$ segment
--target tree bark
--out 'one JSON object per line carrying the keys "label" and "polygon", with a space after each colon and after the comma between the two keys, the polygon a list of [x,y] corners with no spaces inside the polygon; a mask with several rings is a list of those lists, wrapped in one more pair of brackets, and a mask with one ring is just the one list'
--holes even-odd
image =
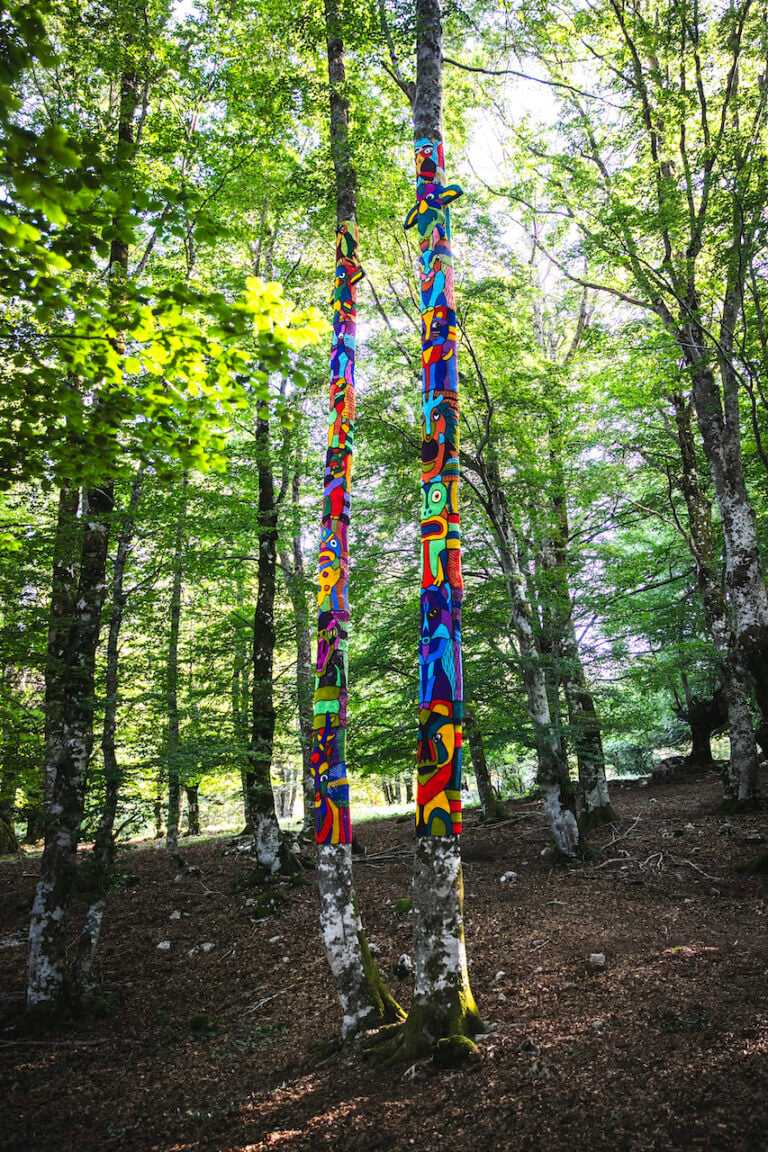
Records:
{"label": "tree bark", "polygon": [[281,562],[293,611],[297,658],[296,667],[296,682],[299,738],[302,761],[303,835],[310,836],[314,833],[315,819],[315,789],[312,757],[313,735],[313,691],[312,644],[310,624],[310,611],[307,595],[307,580],[301,536],[301,523],[299,515],[299,502],[302,460],[301,451],[297,450],[292,482],[292,502],[296,518],[292,539],[292,554],[290,560],[287,551],[281,554]]}
{"label": "tree bark", "polygon": [[568,764],[550,713],[546,679],[534,633],[531,610],[517,556],[516,540],[506,496],[494,458],[486,464],[477,463],[487,494],[487,510],[494,530],[511,610],[511,621],[519,651],[523,683],[526,691],[529,715],[533,724],[537,763],[537,779],[549,821],[556,851],[566,859],[577,856],[581,845]]}
{"label": "tree bark", "polygon": [[170,608],[170,626],[166,678],[167,735],[166,746],[166,757],[168,781],[168,801],[165,849],[169,858],[175,861],[179,854],[178,847],[181,799],[180,744],[180,727],[178,693],[179,681],[179,654],[187,501],[188,476],[185,472],[182,477],[179,516],[176,528],[172,564],[172,582]]}
{"label": "tree bark", "polygon": [[485,822],[502,819],[506,816],[506,811],[494,792],[486,760],[481,731],[473,709],[467,708],[465,712],[465,724],[472,763],[478,787],[481,804],[481,820]]}
{"label": "tree bark", "polygon": [[690,405],[679,392],[671,396],[674,409],[682,467],[681,483],[688,514],[691,550],[696,564],[697,581],[702,598],[706,623],[720,658],[723,688],[727,699],[729,732],[731,745],[728,775],[725,782],[725,800],[730,803],[753,803],[758,793],[758,758],[741,658],[743,654],[736,631],[736,615],[732,627],[717,568],[710,505],[701,487],[690,415]]}
{"label": "tree bark", "polygon": [[420,706],[413,896],[415,987],[413,1003],[405,1024],[381,1054],[385,1062],[417,1057],[450,1037],[461,1037],[468,1048],[474,1048],[470,1039],[483,1026],[470,989],[464,938],[460,845],[461,821],[461,759],[463,704],[461,653],[461,608],[463,593],[460,545],[458,430],[459,409],[454,282],[449,205],[462,191],[446,184],[442,129],[442,24],[438,0],[417,0],[417,79],[412,111],[417,184],[416,204],[406,219],[405,228],[418,224],[422,329],[422,453]]}
{"label": "tree bark", "polygon": [[62,736],[62,712],[64,705],[66,655],[69,635],[71,627],[80,566],[81,526],[78,517],[80,502],[80,489],[65,480],[60,487],[54,545],[45,683],[45,773],[43,789],[44,807],[46,811],[50,806],[54,783],[52,772],[60,754],[60,743]]}
{"label": "tree bark", "polygon": [[185,790],[187,801],[187,835],[200,835],[199,783],[185,785]]}
{"label": "tree bark", "polygon": [[285,863],[271,780],[275,719],[272,682],[275,639],[274,606],[276,583],[278,512],[270,455],[270,431],[268,418],[258,416],[255,437],[258,475],[259,546],[258,561],[258,592],[253,624],[252,687],[252,704],[251,727],[246,773],[250,827],[255,854],[261,867],[270,873],[278,873]]}
{"label": "tree bark", "polygon": [[112,483],[89,489],[85,501],[80,576],[55,697],[60,702],[60,733],[51,744],[56,759],[45,769],[54,783],[47,817],[46,840],[30,925],[30,944],[27,1001],[28,1009],[60,1010],[66,999],[66,942],[69,907],[76,866],[76,856],[83,813],[87,769],[93,742],[95,661],[105,589],[109,525],[113,504]]}
{"label": "tree bark", "polygon": [[581,824],[584,833],[597,826],[618,819],[611,805],[608,788],[600,722],[594,700],[588,689],[573,618],[573,603],[568,575],[568,549],[570,534],[561,442],[561,431],[556,421],[551,420],[549,431],[551,476],[550,513],[553,563],[549,575],[549,582],[553,603],[553,636],[568,713],[570,736],[577,758],[580,790],[583,809]]}
{"label": "tree bark", "polygon": [[127,601],[124,585],[125,570],[135,527],[135,519],[143,484],[141,473],[133,483],[128,507],[123,517],[114,561],[112,591],[112,610],[108,635],[105,683],[106,695],[101,747],[104,760],[105,800],[95,837],[92,855],[92,896],[80,936],[75,969],[75,986],[79,1001],[85,1003],[92,999],[94,990],[93,973],[115,854],[114,825],[123,774],[117,761],[115,741],[119,682],[119,636]]}
{"label": "tree bark", "polygon": [[363,275],[357,254],[356,181],[348,139],[349,112],[340,13],[337,0],[326,0],[325,9],[329,88],[331,146],[336,180],[337,217],[328,447],[325,464],[318,589],[318,637],[314,703],[314,735],[311,756],[313,771],[321,934],[343,1016],[342,1033],[345,1037],[370,1027],[400,1019],[403,1013],[385,988],[368,949],[353,886],[351,855],[352,831],[345,748],[346,728],[349,605],[348,598],[348,533],[351,510],[351,486],[355,404],[354,388],[357,284]]}

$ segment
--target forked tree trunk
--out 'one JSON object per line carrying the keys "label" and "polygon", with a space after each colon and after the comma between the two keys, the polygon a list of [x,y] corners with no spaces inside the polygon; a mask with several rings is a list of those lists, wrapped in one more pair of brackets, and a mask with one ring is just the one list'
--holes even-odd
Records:
{"label": "forked tree trunk", "polygon": [[[47,673],[53,678],[45,700],[53,710],[46,742],[45,788],[50,800],[46,814],[46,839],[31,920],[27,999],[28,1010],[60,1011],[67,997],[66,948],[69,906],[76,872],[76,858],[85,801],[86,775],[94,739],[95,667],[105,589],[109,534],[114,501],[114,486],[111,480],[91,485],[84,498],[82,539],[77,595],[71,600],[73,565],[60,568],[61,588],[54,577],[54,599],[60,594],[70,617],[68,627],[52,603],[52,628],[58,645],[65,643],[48,662]],[[133,117],[138,103],[138,74],[127,69],[121,77],[115,161],[125,178],[130,177],[134,139]],[[112,307],[117,309],[124,299],[129,251],[121,221],[114,220],[116,234],[111,242],[108,275]],[[61,497],[60,510],[71,521],[75,506],[72,492]],[[122,358],[126,351],[124,334],[118,332],[112,340],[116,354]]]}
{"label": "forked tree trunk", "polygon": [[351,848],[352,832],[345,748],[346,728],[349,606],[347,585],[349,557],[348,551],[355,402],[354,385],[357,283],[363,276],[357,254],[356,179],[350,156],[344,56],[340,15],[336,0],[326,0],[325,9],[329,83],[331,147],[336,179],[337,199],[336,259],[330,394],[329,440],[326,458],[319,566],[317,674],[314,701],[314,736],[311,756],[314,776],[321,933],[341,1009],[343,1037],[401,1018],[401,1010],[384,987],[366,943],[353,886]]}
{"label": "forked tree trunk", "polygon": [[113,567],[112,608],[108,637],[105,683],[106,696],[102,734],[102,752],[104,760],[105,800],[95,836],[92,855],[93,869],[91,898],[79,939],[75,970],[75,985],[79,1001],[85,1003],[92,999],[94,991],[93,974],[115,854],[114,826],[123,775],[116,756],[116,733],[119,678],[119,636],[127,600],[124,588],[124,575],[134,530],[135,519],[143,483],[141,474],[133,483],[128,507],[123,518]]}
{"label": "forked tree trunk", "polygon": [[58,674],[60,680],[54,694],[59,706],[60,734],[51,743],[55,758],[45,769],[53,784],[47,816],[46,840],[31,918],[27,1009],[61,1010],[66,1000],[66,949],[69,909],[76,868],[76,857],[83,814],[87,771],[93,742],[95,660],[105,591],[109,520],[113,504],[112,484],[88,490],[85,503],[80,572],[76,597],[72,607],[66,647]]}
{"label": "forked tree trunk", "polygon": [[53,771],[61,751],[60,744],[62,737],[62,711],[64,704],[65,662],[79,575],[81,542],[81,524],[77,517],[80,504],[80,488],[65,480],[59,491],[54,547],[45,680],[45,773],[43,789],[43,804],[46,812],[50,805],[53,789]]}

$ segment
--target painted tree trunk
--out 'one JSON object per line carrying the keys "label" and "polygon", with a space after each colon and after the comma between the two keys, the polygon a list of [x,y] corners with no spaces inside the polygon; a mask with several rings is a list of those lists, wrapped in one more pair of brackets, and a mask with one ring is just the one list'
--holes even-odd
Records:
{"label": "painted tree trunk", "polygon": [[256,443],[259,497],[258,591],[253,624],[252,682],[251,695],[252,713],[246,779],[249,818],[254,852],[260,866],[271,874],[278,873],[286,863],[286,855],[283,850],[271,779],[275,721],[272,684],[275,640],[274,607],[276,584],[278,513],[270,455],[270,427],[266,416],[258,416],[256,429]]}
{"label": "painted tree trunk", "polygon": [[166,755],[168,786],[168,800],[165,847],[168,857],[174,862],[178,856],[178,849],[181,797],[180,760],[180,727],[178,694],[179,688],[179,645],[181,618],[186,521],[188,476],[185,472],[182,479],[180,504],[174,542],[170,612],[170,624],[166,678],[167,737],[166,744]]}
{"label": "painted tree trunk", "polygon": [[353,887],[351,855],[352,832],[346,762],[347,688],[349,607],[348,595],[348,535],[351,507],[351,483],[354,438],[356,307],[357,285],[363,275],[357,254],[356,178],[350,157],[348,134],[349,113],[340,14],[335,0],[325,0],[329,86],[331,146],[336,179],[337,216],[328,445],[326,453],[318,576],[318,630],[312,752],[321,934],[343,1015],[342,1034],[345,1038],[364,1029],[403,1018],[401,1010],[387,992],[369,953]]}
{"label": "painted tree trunk", "polygon": [[482,734],[473,710],[468,708],[465,711],[465,724],[467,739],[481,803],[481,821],[490,821],[504,818],[506,814],[503,806],[496,796],[491,781],[484,749]]}
{"label": "painted tree trunk", "polygon": [[682,464],[681,481],[687,509],[691,542],[707,626],[716,647],[721,663],[723,686],[728,704],[728,720],[731,748],[728,774],[725,783],[725,798],[727,802],[750,803],[756,799],[758,788],[758,758],[738,638],[735,634],[736,619],[731,623],[716,564],[710,504],[701,487],[691,423],[689,405],[679,393],[672,396]]}
{"label": "painted tree trunk", "polygon": [[460,187],[446,183],[442,130],[442,24],[438,0],[417,0],[417,82],[412,106],[416,171],[416,204],[406,218],[405,227],[418,227],[420,298],[422,320],[421,609],[419,729],[413,891],[415,990],[411,1010],[390,1059],[401,1059],[425,1053],[450,1036],[472,1037],[483,1027],[469,985],[463,922],[463,893],[460,855],[462,723],[461,607],[463,594],[460,546],[458,428],[459,409],[454,278],[449,206],[461,193]]}
{"label": "painted tree trunk", "polygon": [[30,942],[27,1002],[28,1009],[60,1010],[66,999],[66,943],[70,900],[76,869],[76,856],[83,814],[87,769],[93,742],[95,660],[105,591],[109,520],[113,504],[112,484],[90,489],[85,502],[80,573],[61,672],[60,713],[61,733],[55,742],[55,761],[45,767],[54,783],[47,817],[46,840],[30,925]]}
{"label": "painted tree trunk", "polygon": [[105,799],[95,836],[92,857],[93,868],[92,883],[93,893],[80,936],[75,967],[75,986],[80,1003],[92,1000],[94,990],[93,971],[102,927],[108,889],[115,857],[114,826],[123,775],[117,759],[115,742],[119,683],[119,637],[127,600],[124,585],[125,570],[134,531],[136,514],[143,484],[142,474],[133,483],[128,507],[123,518],[113,567],[112,606],[107,645],[104,718],[102,733],[102,752],[104,760]]}

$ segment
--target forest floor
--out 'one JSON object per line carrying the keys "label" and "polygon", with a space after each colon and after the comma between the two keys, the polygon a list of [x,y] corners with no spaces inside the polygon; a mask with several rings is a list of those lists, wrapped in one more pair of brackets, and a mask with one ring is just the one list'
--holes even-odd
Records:
{"label": "forest floor", "polygon": [[[112,1004],[111,1015],[42,1036],[23,1035],[13,1024],[25,986],[25,934],[38,861],[28,856],[0,862],[0,1146],[7,1152],[62,1148],[80,1152],[223,1152],[237,1150],[402,1152],[407,1149],[664,1152],[673,1148],[768,1152],[768,876],[740,874],[735,865],[767,850],[767,816],[718,816],[719,780],[712,774],[682,782],[614,785],[613,798],[622,822],[595,833],[596,859],[576,871],[553,870],[540,854],[549,837],[538,804],[511,803],[508,823],[485,827],[470,812],[463,837],[468,951],[473,992],[491,1031],[481,1042],[482,1060],[463,1071],[441,1071],[428,1060],[414,1069],[373,1069],[354,1049],[323,1059],[316,1044],[333,1036],[341,1020],[320,942],[314,882],[286,889],[287,901],[270,919],[256,924],[247,887],[249,860],[227,852],[225,838],[183,843],[189,871],[171,871],[162,851],[147,847],[122,850],[119,863],[130,881],[109,900],[99,970],[102,991]],[[406,1006],[411,988],[392,974],[399,956],[410,949],[410,916],[398,918],[393,904],[410,891],[411,824],[383,821],[358,826],[368,855],[356,858],[356,883],[366,925],[388,985]],[[604,953],[604,968],[589,965],[592,953]],[[512,869],[519,878],[500,881]]]}

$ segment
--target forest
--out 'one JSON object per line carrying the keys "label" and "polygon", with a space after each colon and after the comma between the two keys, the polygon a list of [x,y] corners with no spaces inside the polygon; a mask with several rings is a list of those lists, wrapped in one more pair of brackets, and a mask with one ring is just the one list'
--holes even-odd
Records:
{"label": "forest", "polygon": [[768,1119],[765,787],[768,758],[768,7],[759,0],[167,0],[2,0],[0,43],[0,1072],[9,1152],[66,1144],[79,1149],[192,1150],[472,1148],[715,1149],[764,1152]]}

